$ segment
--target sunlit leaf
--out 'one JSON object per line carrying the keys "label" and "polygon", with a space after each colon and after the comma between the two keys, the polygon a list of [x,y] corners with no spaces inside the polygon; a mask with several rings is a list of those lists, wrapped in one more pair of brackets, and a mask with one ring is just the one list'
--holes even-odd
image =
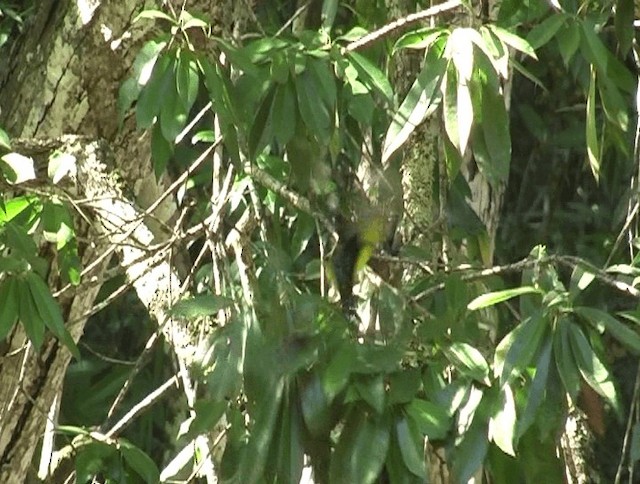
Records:
{"label": "sunlit leaf", "polygon": [[640,335],[635,331],[623,324],[610,314],[597,308],[585,307],[574,307],[573,311],[587,320],[600,331],[605,330],[622,344],[636,354],[640,354]]}
{"label": "sunlit leaf", "polygon": [[587,151],[589,163],[594,178],[599,182],[600,172],[600,151],[596,123],[596,99],[595,95],[596,81],[596,70],[592,65],[587,102],[586,125],[586,131]]}
{"label": "sunlit leaf", "polygon": [[531,286],[525,286],[493,292],[483,294],[475,298],[475,299],[468,303],[467,308],[471,311],[485,308],[511,299],[526,294],[535,294],[533,293],[541,294],[540,290]]}
{"label": "sunlit leaf", "polygon": [[429,51],[424,67],[414,82],[397,112],[395,113],[385,136],[382,155],[382,164],[386,163],[390,158],[406,141],[419,124],[436,109],[440,101],[440,85],[446,65],[446,61],[440,57],[431,58],[434,51]]}
{"label": "sunlit leaf", "polygon": [[491,384],[489,377],[489,368],[487,363],[480,351],[468,344],[460,342],[455,342],[448,347],[443,349],[445,355],[458,370],[474,379],[487,385]]}
{"label": "sunlit leaf", "polygon": [[511,456],[515,456],[514,444],[516,427],[516,413],[514,397],[510,386],[508,384],[501,387],[499,401],[494,404],[497,405],[496,411],[489,421],[489,427],[488,431],[489,437],[502,451]]}

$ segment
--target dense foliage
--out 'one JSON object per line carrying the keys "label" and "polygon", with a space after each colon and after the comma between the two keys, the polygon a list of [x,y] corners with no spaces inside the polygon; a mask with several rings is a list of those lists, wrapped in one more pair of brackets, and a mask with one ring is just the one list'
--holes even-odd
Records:
{"label": "dense foliage", "polygon": [[[183,274],[190,291],[171,311],[176,318],[202,329],[202,344],[191,370],[202,383],[194,414],[182,428],[180,402],[138,420],[123,440],[91,440],[89,428],[104,423],[110,404],[131,371],[119,361],[138,358],[150,330],[134,303],[114,301],[90,325],[79,349],[68,335],[59,308],[46,283],[50,271],[58,271],[66,282],[77,285],[81,270],[74,230],[74,205],[65,198],[17,192],[3,199],[0,214],[0,340],[21,323],[36,349],[50,330],[78,359],[70,368],[62,412],[65,432],[81,443],[74,463],[80,483],[97,473],[116,482],[157,481],[160,468],[198,435],[216,428],[224,447],[216,470],[220,479],[241,482],[298,482],[306,464],[312,467],[315,482],[425,482],[441,464],[447,466],[454,482],[466,482],[484,466],[488,482],[563,482],[565,471],[558,443],[568,415],[587,392],[610,416],[587,412],[596,434],[634,418],[624,376],[612,376],[617,359],[633,363],[640,352],[637,229],[637,72],[633,1],[559,2],[502,0],[495,11],[480,14],[467,2],[456,2],[388,32],[376,30],[392,21],[383,2],[323,2],[301,22],[288,22],[296,12],[292,1],[256,7],[251,35],[231,41],[193,11],[144,10],[136,21],[157,23],[159,35],[143,46],[117,99],[122,118],[148,132],[156,176],[174,179],[188,173],[174,196],[184,213],[175,229],[177,250],[190,259]],[[403,214],[403,188],[409,197],[404,162],[416,131],[426,127],[441,130],[440,145],[425,148],[440,160],[427,166],[433,181],[431,205],[423,207],[434,223],[426,229]],[[463,173],[472,165],[496,194],[506,186],[494,252]],[[131,405],[169,377],[170,358],[159,348],[142,382],[123,406]],[[2,176],[20,186],[33,162],[11,151],[10,138],[2,132]],[[622,450],[623,434],[607,434],[621,467],[632,469],[639,453],[640,426],[630,425],[631,453]],[[394,71],[402,55],[421,60],[404,91]],[[60,153],[48,162],[54,184],[70,167]],[[103,299],[124,283],[118,276],[103,287]],[[104,352],[120,360],[105,363]],[[602,470],[612,480],[615,468]]]}

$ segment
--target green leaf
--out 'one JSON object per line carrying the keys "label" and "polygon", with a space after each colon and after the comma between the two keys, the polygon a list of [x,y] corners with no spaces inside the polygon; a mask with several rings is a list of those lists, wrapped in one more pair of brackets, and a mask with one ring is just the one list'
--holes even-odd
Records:
{"label": "green leaf", "polygon": [[[547,320],[543,317],[542,313],[538,312],[533,316],[528,318],[518,326],[517,334],[507,352],[500,376],[500,382],[502,386],[510,380],[514,370],[524,370],[535,356],[548,326]],[[512,333],[516,333],[515,329]]]}
{"label": "green leaf", "polygon": [[285,84],[281,84],[277,86],[271,109],[269,120],[272,126],[273,133],[276,140],[280,146],[285,146],[293,137],[295,133],[296,123],[296,96],[294,88],[290,81]]}
{"label": "green leaf", "polygon": [[539,408],[545,396],[548,377],[550,367],[552,347],[553,342],[551,338],[547,338],[540,353],[535,365],[535,375],[529,389],[527,396],[525,409],[520,419],[517,433],[518,439],[523,435],[535,420]]}
{"label": "green leaf", "polygon": [[187,122],[188,110],[177,90],[176,78],[177,70],[174,70],[169,76],[169,81],[170,84],[164,94],[163,101],[160,108],[159,118],[162,135],[166,140],[172,144],[176,143],[178,137],[181,133]]}
{"label": "green leaf", "polygon": [[8,135],[4,130],[0,128],[0,148],[3,148],[7,150],[11,150],[10,139]]}
{"label": "green leaf", "polygon": [[387,375],[387,405],[392,405],[400,403],[407,403],[413,400],[420,388],[421,384],[421,371],[417,368],[408,368]]}
{"label": "green leaf", "polygon": [[273,128],[272,123],[269,123],[269,116],[272,111],[272,106],[275,95],[276,88],[272,86],[264,97],[256,114],[249,135],[249,152],[252,159],[258,156],[267,145],[271,142],[273,135]]}
{"label": "green leaf", "polygon": [[137,447],[124,439],[119,439],[119,449],[126,463],[147,483],[155,483],[159,482],[160,476],[159,470],[152,459],[147,454]]}
{"label": "green leaf", "polygon": [[487,24],[487,28],[498,37],[501,41],[515,49],[537,60],[537,56],[533,47],[528,41],[521,37],[493,24]]}
{"label": "green leaf", "polygon": [[[441,27],[423,27],[405,33],[395,42],[392,52],[392,56],[402,49],[416,49],[421,50],[425,49],[429,51],[430,46],[436,42],[439,38],[448,34],[448,30]],[[428,63],[425,61],[425,68]]]}
{"label": "green leaf", "polygon": [[19,304],[19,319],[23,326],[26,334],[36,350],[39,350],[44,340],[45,326],[43,321],[38,311],[27,281],[23,278],[16,278],[16,294]]}
{"label": "green leaf", "polygon": [[333,400],[337,394],[341,392],[348,384],[351,374],[352,366],[356,358],[356,354],[351,343],[343,343],[331,360],[322,374],[322,386],[329,402]]}
{"label": "green leaf", "polygon": [[384,139],[381,162],[385,165],[391,157],[407,140],[413,131],[438,107],[441,98],[440,86],[446,67],[446,60],[439,56],[435,50],[430,50],[427,54],[424,67],[417,77],[400,107],[393,117]]}
{"label": "green leaf", "polygon": [[596,70],[592,65],[587,101],[586,124],[586,136],[588,160],[594,177],[597,183],[599,181],[600,171],[600,151],[596,123],[596,99],[595,95],[596,79]]}
{"label": "green leaf", "polygon": [[199,85],[199,75],[197,65],[193,55],[187,51],[180,51],[176,65],[176,91],[182,103],[185,112],[188,113],[191,109],[197,97]]}
{"label": "green leaf", "polygon": [[194,404],[195,417],[190,423],[186,438],[194,438],[201,434],[211,431],[222,416],[229,405],[226,401],[220,401],[213,399],[207,398],[197,400]]}
{"label": "green leaf", "polygon": [[509,127],[509,116],[507,114],[503,96],[496,90],[489,86],[484,86],[482,97],[482,117],[483,121],[481,125],[484,136],[486,147],[491,160],[490,166],[483,164],[479,164],[479,169],[487,178],[492,185],[496,187],[502,182],[506,182],[509,175],[509,168],[511,160],[511,141]]}
{"label": "green leaf", "polygon": [[498,406],[489,421],[489,439],[493,441],[501,450],[507,454],[515,457],[514,445],[516,428],[516,413],[514,396],[510,386],[507,384],[500,389],[499,401],[494,404]]}
{"label": "green leaf", "polygon": [[568,23],[565,27],[558,31],[556,38],[558,45],[558,49],[562,57],[565,66],[569,66],[570,62],[578,49],[580,45],[580,26],[574,21]]}
{"label": "green leaf", "polygon": [[361,398],[371,406],[376,412],[381,413],[384,408],[386,394],[385,393],[385,383],[382,375],[360,375],[353,384]]}
{"label": "green leaf", "polygon": [[396,434],[403,460],[407,468],[415,475],[424,479],[426,478],[426,474],[424,452],[422,441],[410,427],[409,421],[405,418],[400,418],[396,420],[395,426]]}
{"label": "green leaf", "polygon": [[451,426],[451,415],[446,409],[441,406],[426,400],[415,398],[409,404],[405,406],[405,411],[408,417],[412,419],[421,433],[426,436],[431,440],[440,440],[445,438],[450,430]]}
{"label": "green leaf", "polygon": [[492,292],[480,295],[474,299],[467,305],[467,309],[472,310],[476,310],[485,308],[511,299],[526,294],[541,294],[540,290],[531,286],[525,286],[499,291]]}
{"label": "green leaf", "polygon": [[324,390],[323,383],[316,373],[310,376],[308,380],[301,385],[300,398],[303,419],[310,433],[314,436],[323,435],[328,429],[330,420],[329,409],[330,400]]}
{"label": "green leaf", "polygon": [[585,380],[596,392],[607,400],[618,413],[621,410],[614,385],[609,372],[596,354],[583,333],[578,326],[569,322],[568,327],[569,339],[575,358],[579,370]]}
{"label": "green leaf", "polygon": [[53,297],[48,287],[42,279],[33,272],[29,272],[26,276],[25,280],[28,285],[34,303],[41,318],[44,323],[52,332],[69,350],[76,359],[80,359],[80,353],[73,339],[65,326],[59,306]]}
{"label": "green leaf", "polygon": [[322,28],[327,31],[330,31],[333,25],[337,11],[339,2],[338,0],[323,0],[322,5],[321,16],[321,20]]}
{"label": "green leaf", "polygon": [[310,133],[314,135],[319,142],[324,143],[328,141],[330,131],[333,121],[333,117],[332,108],[324,102],[320,94],[322,89],[316,76],[311,71],[307,69],[299,76],[295,77],[295,82],[298,104],[298,108],[301,116]]}
{"label": "green leaf", "polygon": [[533,49],[537,49],[544,45],[551,40],[565,23],[568,17],[565,13],[554,13],[549,17],[532,29],[527,37],[529,43]]}
{"label": "green leaf", "polygon": [[576,398],[580,390],[580,375],[573,353],[569,339],[569,327],[570,323],[566,318],[562,317],[556,322],[556,329],[553,342],[553,351],[557,369],[566,391],[572,399]]}
{"label": "green leaf", "polygon": [[[149,128],[160,111],[167,99],[175,83],[173,70],[174,62],[174,58],[169,55],[164,55],[159,57],[157,61],[154,65],[152,74],[148,82],[142,90],[136,106],[136,121],[138,129],[145,129]],[[161,98],[164,102],[158,102]]]}
{"label": "green leaf", "polygon": [[444,354],[455,367],[462,373],[490,387],[491,383],[489,376],[489,368],[485,359],[477,349],[468,344],[460,342],[455,342],[448,347],[443,349]]}
{"label": "green leaf", "polygon": [[240,473],[238,482],[258,482],[264,471],[266,464],[271,442],[272,442],[278,415],[283,399],[284,382],[282,378],[278,378],[274,386],[268,389],[264,397],[260,399],[260,404],[257,409],[257,413],[253,422],[249,436],[249,442],[242,455],[239,467]]}
{"label": "green leaf", "polygon": [[167,45],[167,41],[161,41],[151,40],[144,44],[138,53],[132,67],[132,76],[124,82],[119,89],[118,102],[118,112],[121,123],[127,111],[138,98],[140,94],[142,87],[147,84],[150,79],[160,53]]}
{"label": "green leaf", "polygon": [[634,0],[616,0],[615,5],[615,10],[614,25],[619,48],[619,54],[621,58],[625,58],[631,47],[634,36]]}
{"label": "green leaf", "polygon": [[330,478],[329,482],[339,484],[349,484],[354,483],[369,484],[374,483],[382,468],[386,457],[390,439],[390,431],[387,419],[381,417],[375,418],[370,416],[360,409],[354,408],[348,414],[343,428],[331,459],[330,468]]}
{"label": "green leaf", "polygon": [[19,303],[17,291],[18,289],[18,283],[14,277],[6,277],[0,284],[0,341],[4,340],[13,328],[19,313]]}
{"label": "green leaf", "polygon": [[364,84],[379,92],[390,106],[394,106],[394,96],[392,87],[388,80],[381,70],[372,63],[365,57],[360,54],[353,52],[349,52],[348,57],[352,65],[357,69],[359,77]]}
{"label": "green leaf", "polygon": [[232,305],[232,301],[226,297],[210,294],[204,294],[191,297],[191,298],[182,300],[173,305],[170,311],[172,315],[180,316],[189,319],[213,315],[219,311]]}
{"label": "green leaf", "polygon": [[151,141],[151,151],[154,173],[158,180],[165,172],[169,161],[174,152],[174,144],[168,141],[163,135],[160,123],[155,123],[152,128]]}
{"label": "green leaf", "polygon": [[597,329],[601,332],[605,330],[622,344],[636,354],[640,354],[640,335],[635,331],[620,322],[614,317],[603,311],[595,308],[585,307],[574,307],[573,311],[587,320]]}
{"label": "green leaf", "polygon": [[461,442],[456,445],[452,468],[453,482],[460,483],[469,481],[483,464],[489,447],[489,440],[487,437],[487,424],[476,417],[473,421],[469,429],[463,434]]}

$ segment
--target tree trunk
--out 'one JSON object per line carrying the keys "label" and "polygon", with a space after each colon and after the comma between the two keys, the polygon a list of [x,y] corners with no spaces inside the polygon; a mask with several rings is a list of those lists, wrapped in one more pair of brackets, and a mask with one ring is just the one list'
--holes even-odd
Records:
{"label": "tree trunk", "polygon": [[[155,200],[164,189],[163,183],[156,183],[150,163],[149,138],[135,131],[135,120],[131,116],[119,128],[117,108],[118,90],[139,50],[154,25],[150,21],[132,22],[143,8],[155,6],[154,2],[115,0],[99,2],[72,2],[68,0],[42,0],[26,23],[25,32],[9,46],[5,46],[0,67],[0,125],[14,138],[25,140],[58,140],[63,151],[75,145],[79,173],[78,196],[94,197],[98,195],[117,196],[120,204],[101,202],[94,204],[90,213],[91,227],[76,228],[84,240],[106,240],[79,248],[85,267],[119,244],[134,242],[144,247],[158,241],[142,223],[129,229],[125,220],[115,221],[109,217],[117,209],[130,221],[141,215],[132,201],[123,198],[120,180],[135,193],[143,187],[151,187],[151,200]],[[70,353],[50,337],[39,351],[34,351],[18,325],[0,350],[0,483],[25,483],[50,410],[56,410]],[[123,268],[130,280],[136,280],[135,287],[141,300],[161,324],[166,318],[164,310],[178,294],[179,280],[166,260],[152,260],[147,251],[118,250]],[[69,331],[77,342],[81,336],[110,258],[108,256],[83,276],[81,285],[62,294],[59,298]],[[165,337],[174,347],[180,361],[186,365],[189,355],[195,352],[195,339],[181,324],[161,325]],[[171,215],[171,204],[161,204],[161,219]],[[67,145],[61,135],[84,135]],[[53,293],[59,288],[59,281],[50,281]],[[182,384],[190,391],[190,383],[185,373]],[[113,159],[113,164],[105,163],[104,155]],[[111,171],[115,169],[121,178],[114,178]],[[234,9],[220,9],[227,14]],[[96,237],[105,232],[107,237]]]}

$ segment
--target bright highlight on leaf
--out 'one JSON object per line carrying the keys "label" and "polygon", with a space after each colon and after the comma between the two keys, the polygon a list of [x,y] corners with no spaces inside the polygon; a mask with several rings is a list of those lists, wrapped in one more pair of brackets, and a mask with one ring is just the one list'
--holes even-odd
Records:
{"label": "bright highlight on leaf", "polygon": [[485,308],[508,300],[521,295],[534,293],[541,294],[539,289],[529,286],[521,287],[488,293],[482,295],[475,298],[467,305],[467,309],[474,310]]}

